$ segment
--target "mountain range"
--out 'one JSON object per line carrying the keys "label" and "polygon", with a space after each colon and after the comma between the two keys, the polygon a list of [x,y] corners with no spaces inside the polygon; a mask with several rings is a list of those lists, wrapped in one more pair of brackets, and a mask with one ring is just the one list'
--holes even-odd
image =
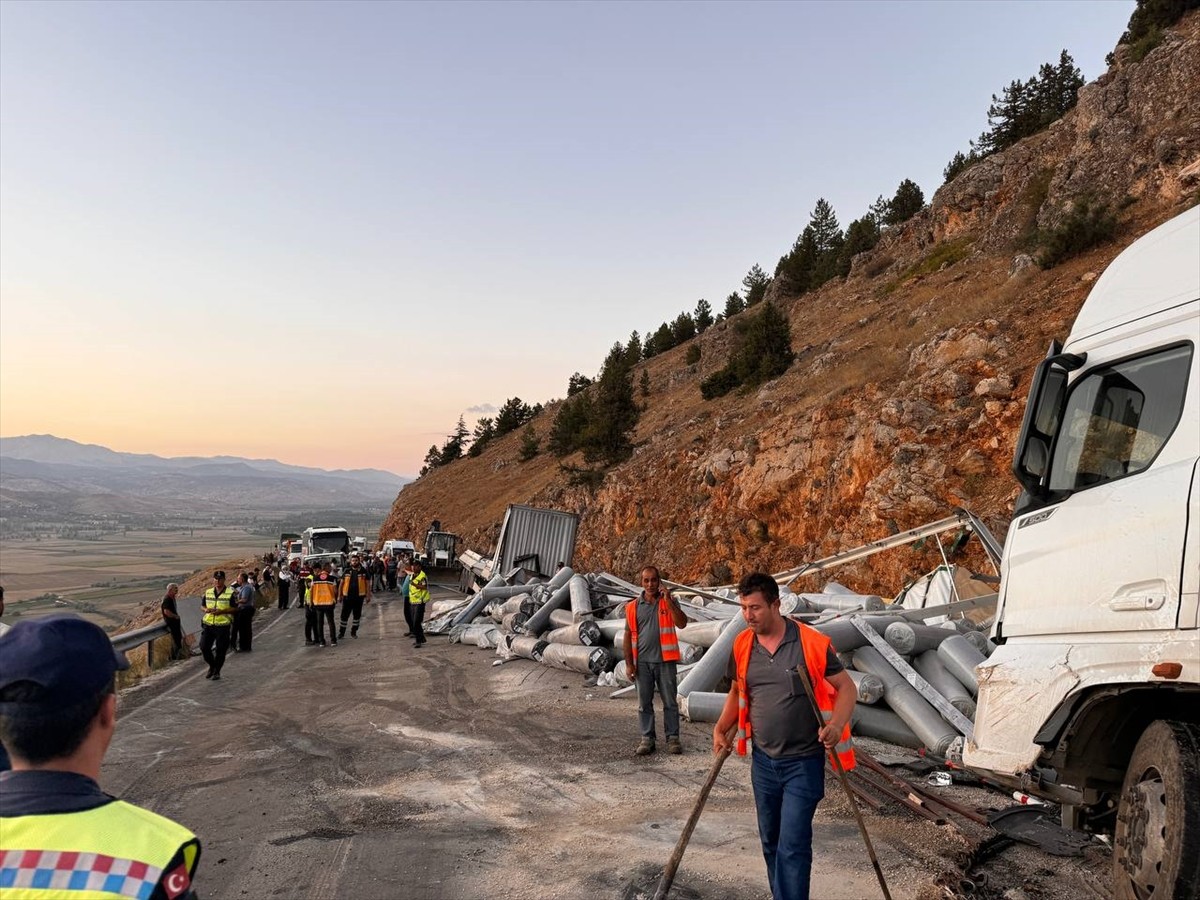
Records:
{"label": "mountain range", "polygon": [[285,464],[273,459],[251,459],[229,456],[203,457],[171,457],[123,452],[49,435],[0,437],[0,513],[6,517],[96,515],[152,515],[165,509],[174,514],[205,514],[235,510],[262,512],[291,509],[351,507],[390,503],[409,479],[378,469],[329,470]]}

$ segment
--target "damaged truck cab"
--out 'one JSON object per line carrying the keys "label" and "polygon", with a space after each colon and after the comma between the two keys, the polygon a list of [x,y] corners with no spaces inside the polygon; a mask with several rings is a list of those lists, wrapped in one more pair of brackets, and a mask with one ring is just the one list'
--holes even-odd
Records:
{"label": "damaged truck cab", "polygon": [[1065,824],[1113,834],[1114,878],[1117,898],[1184,898],[1200,884],[1200,384],[1200,208],[1193,208],[1139,239],[1113,261],[1085,301],[1064,347],[1055,343],[1035,373],[1012,468],[1023,490],[1004,546],[999,603],[993,634],[998,650],[976,670],[980,688],[974,735],[964,749],[965,764],[1063,804]]}

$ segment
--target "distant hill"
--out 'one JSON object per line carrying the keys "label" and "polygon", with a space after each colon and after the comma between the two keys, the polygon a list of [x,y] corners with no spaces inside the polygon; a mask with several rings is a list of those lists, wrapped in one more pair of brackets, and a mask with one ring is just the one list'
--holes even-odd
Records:
{"label": "distant hill", "polygon": [[379,469],[329,470],[284,464],[278,461],[225,456],[168,458],[149,454],[126,453],[50,435],[0,437],[0,514],[7,516],[45,516],[151,514],[160,508],[174,513],[213,514],[233,510],[262,511],[363,506],[390,503],[409,479]]}

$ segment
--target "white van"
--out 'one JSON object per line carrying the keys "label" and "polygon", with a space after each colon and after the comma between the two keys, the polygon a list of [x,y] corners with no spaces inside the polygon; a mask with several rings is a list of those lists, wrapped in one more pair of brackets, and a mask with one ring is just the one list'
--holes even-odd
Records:
{"label": "white van", "polygon": [[416,556],[416,548],[412,541],[389,539],[384,541],[382,551],[384,556],[392,555],[399,556],[407,556],[410,560]]}
{"label": "white van", "polygon": [[964,763],[1063,804],[1065,824],[1114,834],[1114,885],[1116,898],[1184,898],[1200,884],[1200,451],[1200,208],[1193,208],[1144,236],[1119,255],[1095,284],[1061,349],[1055,343],[1035,373],[1012,469],[1024,488],[1005,543],[992,656],[978,667],[979,692],[974,734],[965,746]]}

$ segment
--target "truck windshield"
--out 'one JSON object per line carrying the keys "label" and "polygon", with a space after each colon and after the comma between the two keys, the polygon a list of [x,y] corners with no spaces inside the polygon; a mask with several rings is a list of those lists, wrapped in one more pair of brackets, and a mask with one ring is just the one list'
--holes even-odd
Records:
{"label": "truck windshield", "polygon": [[329,533],[325,534],[312,534],[312,554],[333,553],[343,553],[349,551],[349,541],[345,533]]}

